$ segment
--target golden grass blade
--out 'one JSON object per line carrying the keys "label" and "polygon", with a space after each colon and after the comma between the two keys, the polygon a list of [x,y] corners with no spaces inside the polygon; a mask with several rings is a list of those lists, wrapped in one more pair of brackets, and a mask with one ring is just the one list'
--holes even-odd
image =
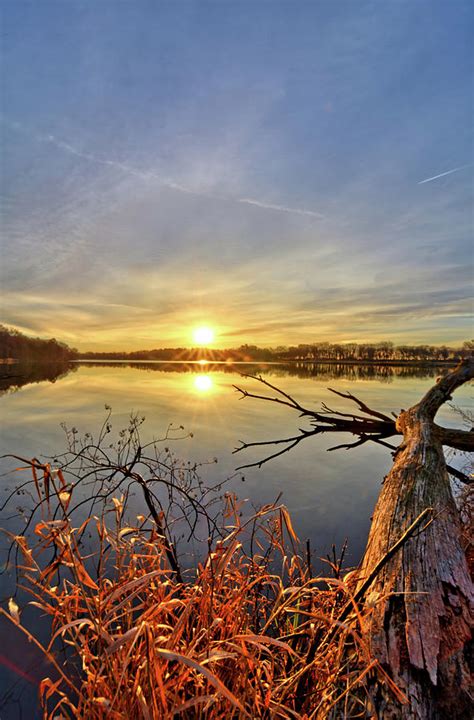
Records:
{"label": "golden grass blade", "polygon": [[142,689],[139,684],[136,689],[136,695],[139,701],[141,707],[142,713],[144,720],[152,720],[148,706],[144,695]]}
{"label": "golden grass blade", "polygon": [[192,708],[194,708],[198,705],[206,704],[208,707],[217,700],[214,695],[204,695],[199,697],[191,699],[178,706],[172,710],[172,715],[175,716],[180,714]]}
{"label": "golden grass blade", "polygon": [[121,646],[134,639],[139,631],[139,627],[133,627],[121,636],[114,641],[105,651],[107,655],[110,655],[118,650]]}
{"label": "golden grass blade", "polygon": [[253,643],[257,643],[263,645],[272,645],[281,649],[282,649],[298,658],[298,654],[285,642],[268,636],[262,635],[258,635],[248,634],[246,635],[239,635],[235,636],[235,639],[242,640]]}
{"label": "golden grass blade", "polygon": [[20,624],[20,612],[19,607],[13,598],[8,599],[8,608],[11,618],[18,624]]}
{"label": "golden grass blade", "polygon": [[239,701],[233,694],[217,677],[201,664],[192,659],[187,657],[184,655],[160,648],[155,648],[155,651],[162,657],[167,660],[180,662],[190,667],[205,676],[208,681],[233,705],[246,717],[251,717]]}

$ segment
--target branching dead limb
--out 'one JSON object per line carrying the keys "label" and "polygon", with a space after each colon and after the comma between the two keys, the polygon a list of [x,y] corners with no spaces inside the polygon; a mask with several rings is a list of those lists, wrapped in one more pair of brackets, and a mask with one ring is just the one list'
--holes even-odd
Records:
{"label": "branching dead limb", "polygon": [[[372,596],[381,599],[375,605],[367,628],[372,651],[409,699],[408,709],[402,709],[388,696],[373,684],[370,691],[375,700],[380,717],[398,717],[402,720],[439,720],[444,717],[461,718],[472,717],[472,699],[467,658],[474,628],[474,619],[472,615],[473,589],[463,544],[459,513],[448,477],[442,442],[452,431],[440,431],[433,421],[437,411],[451,396],[454,390],[474,377],[474,358],[463,362],[428,391],[419,403],[401,413],[396,422],[397,429],[404,437],[391,470],[386,478],[374,512],[366,550],[361,566],[361,576],[369,578],[384,554],[407,524],[413,521],[429,508],[433,508],[434,520],[422,535],[413,535],[377,574],[370,587]],[[473,432],[464,432],[464,436],[473,436]]]}
{"label": "branching dead limb", "polygon": [[[466,360],[435,384],[417,404],[392,418],[369,407],[351,393],[331,392],[356,404],[361,415],[334,410],[323,403],[321,412],[305,408],[291,396],[258,377],[250,377],[277,392],[277,397],[268,397],[236,388],[243,396],[284,404],[310,420],[312,430],[300,429],[299,434],[289,438],[257,443],[242,443],[236,452],[249,447],[283,445],[283,449],[251,465],[258,466],[290,449],[311,435],[332,432],[349,432],[356,440],[329,449],[357,447],[371,440],[390,447],[395,461],[384,482],[374,513],[367,547],[360,569],[360,580],[355,594],[337,620],[341,623],[370,590],[366,600],[371,610],[366,629],[370,650],[402,694],[398,697],[384,688],[376,678],[368,678],[367,689],[378,717],[397,718],[404,720],[440,720],[445,717],[468,719],[472,713],[472,688],[469,684],[468,654],[474,627],[472,612],[473,591],[460,525],[459,513],[448,477],[448,472],[464,483],[472,482],[464,473],[446,464],[443,446],[465,451],[474,450],[474,431],[441,428],[433,422],[438,409],[451,398],[453,391],[474,377],[474,358]],[[300,674],[298,690],[302,697],[309,692],[304,670]],[[403,441],[397,449],[385,441],[389,436],[403,435]],[[306,668],[311,665],[313,652],[320,641],[319,636],[313,640],[307,657]],[[424,519],[432,516],[421,533],[415,533]],[[332,640],[336,629],[329,631]]]}
{"label": "branching dead limb", "polygon": [[[372,408],[350,392],[344,393],[328,387],[329,391],[340,397],[355,403],[363,414],[356,414],[331,408],[325,403],[321,403],[321,410],[314,410],[304,406],[289,394],[269,382],[260,376],[242,375],[246,379],[255,380],[273,391],[278,395],[272,396],[255,393],[236,385],[233,386],[241,395],[241,399],[250,398],[274,403],[288,407],[309,420],[312,429],[300,428],[298,434],[286,438],[255,442],[240,441],[240,446],[234,449],[234,454],[253,447],[286,446],[259,460],[239,466],[237,470],[253,467],[259,467],[296,447],[300,442],[316,435],[341,432],[351,434],[357,438],[354,442],[341,443],[330,447],[328,451],[357,448],[368,442],[374,442],[395,451],[397,447],[385,442],[387,438],[403,435],[401,428],[397,426],[396,413],[391,417]],[[474,432],[441,427],[434,424],[434,429],[442,445],[462,451],[474,451]],[[470,484],[473,480],[457,469],[448,466],[448,470],[452,475],[465,484]],[[451,382],[447,389],[443,389],[443,381],[437,395],[443,402],[449,398],[454,388]]]}
{"label": "branching dead limb", "polygon": [[[32,500],[19,510],[25,519],[20,535],[26,538],[38,520],[48,516],[54,522],[59,522],[66,512],[68,517],[80,517],[85,513],[102,517],[119,501],[125,511],[130,497],[137,488],[144,499],[147,514],[143,516],[142,527],[153,528],[162,545],[170,567],[179,583],[183,580],[172,529],[179,527],[183,538],[185,530],[189,539],[196,536],[198,526],[203,532],[206,539],[220,534],[220,515],[211,510],[223,483],[208,487],[198,476],[198,466],[178,461],[168,447],[161,447],[164,441],[179,439],[169,429],[164,437],[147,443],[141,441],[139,430],[140,420],[132,416],[128,427],[119,432],[117,442],[108,445],[105,438],[110,435],[112,429],[109,412],[96,440],[88,433],[83,440],[77,437],[77,431],[66,431],[68,449],[48,461],[41,461],[36,458],[29,459],[15,454],[7,454],[1,457],[21,463],[19,470],[29,470],[30,478],[25,482],[16,485],[0,508],[6,507],[16,494],[27,495]],[[5,569],[0,571],[0,575],[7,570],[11,554],[18,551],[18,544],[12,543],[9,547]],[[84,533],[78,533],[81,540]]]}

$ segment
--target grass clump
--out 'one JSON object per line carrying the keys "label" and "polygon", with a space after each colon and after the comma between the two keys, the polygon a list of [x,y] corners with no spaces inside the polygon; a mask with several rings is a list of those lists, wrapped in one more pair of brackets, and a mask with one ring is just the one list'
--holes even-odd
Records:
{"label": "grass clump", "polygon": [[[401,695],[370,654],[364,634],[371,603],[355,601],[357,573],[342,574],[339,560],[328,561],[328,578],[313,577],[309,554],[302,551],[285,507],[274,503],[245,518],[245,507],[231,494],[223,496],[219,523],[214,516],[205,527],[213,529],[200,560],[187,569],[178,563],[168,517],[153,483],[173,480],[156,454],[148,456],[132,431],[126,459],[98,453],[94,442],[71,448],[59,471],[35,460],[30,463],[37,500],[29,525],[35,533],[14,537],[21,590],[33,596],[31,603],[50,619],[50,640],[42,645],[21,621],[21,609],[12,598],[8,610],[1,611],[46,654],[52,670],[39,686],[44,719],[186,719],[227,720],[231,718],[305,719],[374,717],[364,684],[377,680]],[[75,519],[71,497],[85,477],[95,489],[93,504],[102,492],[100,512],[91,511],[79,524]],[[131,483],[145,482],[152,508],[131,523],[126,508]],[[182,490],[191,503],[201,502],[188,484]],[[149,457],[148,478],[138,473],[138,467]],[[127,487],[115,481],[122,476]],[[174,467],[174,479],[181,477]]]}

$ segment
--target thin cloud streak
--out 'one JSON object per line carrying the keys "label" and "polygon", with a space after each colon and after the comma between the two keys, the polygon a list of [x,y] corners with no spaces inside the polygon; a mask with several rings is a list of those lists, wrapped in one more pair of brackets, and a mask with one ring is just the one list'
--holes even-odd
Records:
{"label": "thin cloud streak", "polygon": [[307,216],[314,217],[320,219],[324,217],[322,214],[314,211],[302,208],[294,208],[282,205],[267,203],[250,198],[240,198],[236,201],[240,203],[252,205],[264,209]]}
{"label": "thin cloud streak", "polygon": [[420,185],[431,182],[442,177],[455,173],[466,168],[471,167],[472,163],[466,165],[460,166],[450,170],[428,178],[421,181],[416,184]]}
{"label": "thin cloud streak", "polygon": [[171,189],[190,194],[200,195],[200,193],[168,180],[164,180],[162,176],[152,172],[139,170],[127,164],[113,160],[101,158],[89,153],[85,153],[79,150],[72,145],[55,137],[51,134],[46,136],[39,136],[40,141],[52,144],[57,148],[87,161],[98,164],[115,168],[134,176],[147,180],[151,179],[159,181],[163,185]]}
{"label": "thin cloud streak", "polygon": [[[235,198],[208,192],[202,192],[164,178],[157,173],[140,170],[123,162],[98,157],[93,154],[81,151],[69,143],[50,134],[36,136],[39,141],[48,143],[63,151],[90,162],[115,168],[131,175],[146,180],[155,180],[168,189],[187,194],[215,199],[225,200],[255,206],[262,209],[322,219],[324,216],[320,213],[304,208],[296,208],[285,205],[267,203],[256,199],[247,197]],[[15,121],[8,123],[15,129],[25,131],[19,123]]]}

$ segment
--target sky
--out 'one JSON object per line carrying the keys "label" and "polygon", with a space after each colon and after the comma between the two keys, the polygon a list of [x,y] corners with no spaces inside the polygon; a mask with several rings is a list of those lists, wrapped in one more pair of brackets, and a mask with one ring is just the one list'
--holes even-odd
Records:
{"label": "sky", "polygon": [[2,322],[34,336],[56,337],[82,350],[135,349],[192,345],[192,328],[205,325],[216,329],[216,346],[233,347],[246,343],[269,346],[325,341],[456,344],[472,336],[473,224],[473,51],[474,7],[470,0],[178,0],[2,1],[1,57],[2,230],[0,296]]}

